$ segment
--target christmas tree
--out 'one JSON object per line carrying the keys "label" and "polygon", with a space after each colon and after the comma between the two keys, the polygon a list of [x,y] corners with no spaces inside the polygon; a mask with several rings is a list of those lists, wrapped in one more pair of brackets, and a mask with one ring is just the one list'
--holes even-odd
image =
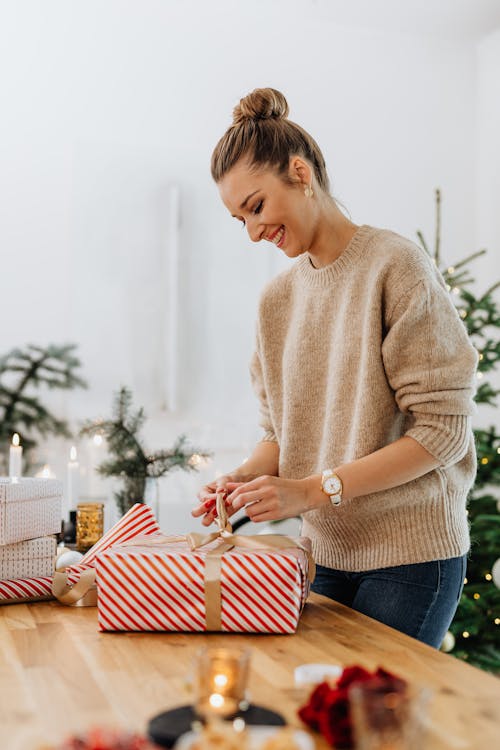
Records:
{"label": "christmas tree", "polygon": [[188,471],[196,470],[203,460],[209,457],[208,453],[189,447],[187,439],[184,435],[179,436],[171,449],[148,452],[141,441],[139,433],[147,417],[141,407],[136,413],[131,413],[132,397],[131,393],[126,387],[122,387],[115,397],[113,416],[108,420],[99,419],[85,422],[80,432],[81,435],[101,435],[107,439],[110,458],[99,465],[96,470],[101,476],[119,478],[123,484],[123,488],[115,492],[115,497],[119,511],[123,514],[136,503],[144,502],[147,478],[160,478],[173,469],[178,468]]}
{"label": "christmas tree", "polygon": [[46,347],[29,345],[24,349],[15,348],[0,358],[0,443],[4,448],[0,453],[0,473],[5,476],[8,464],[8,445],[14,433],[19,433],[25,452],[25,470],[29,467],[30,457],[40,437],[51,435],[71,438],[71,433],[67,422],[56,417],[43,405],[37,392],[40,388],[68,390],[77,387],[86,387],[86,383],[76,372],[81,363],[74,353],[76,345],[72,344],[60,345],[51,344]]}
{"label": "christmas tree", "polygon": [[[494,424],[485,429],[474,429],[478,465],[476,481],[468,496],[468,510],[472,542],[464,588],[457,612],[443,645],[443,649],[474,665],[496,673],[500,672],[500,437]],[[448,289],[457,300],[456,305],[473,344],[479,352],[478,377],[479,384],[475,400],[478,405],[485,404],[496,407],[500,390],[496,390],[485,380],[485,375],[495,369],[500,361],[500,310],[492,294],[500,285],[499,280],[478,298],[467,288],[474,281],[465,266],[487,251],[481,250],[450,266],[441,267],[440,248],[440,219],[441,197],[438,189],[436,195],[436,233],[433,257],[446,282]],[[421,231],[418,236],[425,250],[431,255]]]}

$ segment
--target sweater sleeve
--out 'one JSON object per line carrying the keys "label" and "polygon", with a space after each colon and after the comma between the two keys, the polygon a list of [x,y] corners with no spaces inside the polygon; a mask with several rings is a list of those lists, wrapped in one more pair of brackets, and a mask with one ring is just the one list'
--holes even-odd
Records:
{"label": "sweater sleeve", "polygon": [[414,422],[405,434],[415,439],[445,467],[455,464],[463,458],[469,446],[472,414],[478,410],[473,400],[476,390],[476,371],[479,355],[470,342],[466,329],[445,287],[436,280],[424,279],[415,284],[401,296],[390,313],[388,330],[382,345],[382,356],[387,377],[400,411],[414,416]]}
{"label": "sweater sleeve", "polygon": [[250,372],[252,385],[255,393],[259,401],[260,409],[260,417],[259,424],[265,432],[261,440],[266,441],[278,442],[275,432],[271,417],[264,380],[260,355],[259,356],[258,345],[253,354],[250,364]]}

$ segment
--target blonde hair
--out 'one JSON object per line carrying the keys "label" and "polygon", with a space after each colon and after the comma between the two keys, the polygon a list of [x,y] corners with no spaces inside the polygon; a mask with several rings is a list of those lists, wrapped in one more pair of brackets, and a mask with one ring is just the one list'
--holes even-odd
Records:
{"label": "blonde hair", "polygon": [[282,179],[289,183],[288,172],[290,158],[295,155],[303,157],[312,167],[319,187],[329,194],[330,187],[324,158],[316,141],[302,128],[287,118],[289,111],[288,104],[283,94],[272,88],[256,89],[242,99],[233,111],[233,122],[217,144],[213,152],[211,162],[211,174],[217,184],[235,164],[243,157],[247,158],[252,168],[257,170],[264,167],[273,168]]}

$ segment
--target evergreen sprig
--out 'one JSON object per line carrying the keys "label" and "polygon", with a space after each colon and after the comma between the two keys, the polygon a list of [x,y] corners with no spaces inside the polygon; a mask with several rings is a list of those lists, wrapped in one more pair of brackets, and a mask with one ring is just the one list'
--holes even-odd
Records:
{"label": "evergreen sprig", "polygon": [[86,436],[102,435],[107,439],[109,458],[101,463],[96,470],[101,476],[119,478],[123,483],[123,487],[115,492],[115,497],[119,510],[123,514],[136,502],[144,502],[147,477],[158,478],[175,469],[182,469],[186,471],[197,471],[199,459],[207,459],[210,454],[190,446],[185,435],[179,436],[171,449],[148,452],[142,443],[139,434],[147,418],[142,407],[135,412],[131,412],[132,404],[132,394],[128,388],[123,387],[115,394],[112,418],[107,420],[101,419],[85,421],[79,435]]}
{"label": "evergreen sprig", "polygon": [[[68,423],[52,414],[41,402],[36,390],[40,388],[69,390],[78,387],[87,387],[86,381],[76,372],[81,365],[79,358],[75,355],[76,344],[55,345],[51,344],[46,347],[27,345],[25,349],[15,348],[0,358],[0,444],[7,446],[14,432],[19,433],[26,457],[29,461],[29,451],[36,447],[39,438],[51,435],[70,437],[71,433]],[[6,452],[2,452],[2,460],[6,463]]]}

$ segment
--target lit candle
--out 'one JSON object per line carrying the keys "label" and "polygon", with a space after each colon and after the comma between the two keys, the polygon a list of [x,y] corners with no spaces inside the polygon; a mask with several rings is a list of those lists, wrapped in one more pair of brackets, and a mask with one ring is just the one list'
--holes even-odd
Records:
{"label": "lit candle", "polygon": [[206,648],[199,653],[197,663],[197,695],[195,707],[196,712],[200,717],[218,716],[224,718],[233,715],[244,708],[246,701],[245,695],[249,664],[249,651],[245,649],[219,648]]}
{"label": "lit candle", "polygon": [[12,443],[10,447],[9,460],[9,476],[12,478],[20,477],[22,473],[22,454],[23,450],[19,443],[20,443],[19,435],[15,433],[12,439]]}
{"label": "lit candle", "polygon": [[79,482],[79,464],[77,460],[77,451],[75,446],[73,446],[70,451],[70,460],[67,466],[67,494],[63,517],[66,518],[66,513],[71,510],[75,510],[79,490],[78,486]]}

